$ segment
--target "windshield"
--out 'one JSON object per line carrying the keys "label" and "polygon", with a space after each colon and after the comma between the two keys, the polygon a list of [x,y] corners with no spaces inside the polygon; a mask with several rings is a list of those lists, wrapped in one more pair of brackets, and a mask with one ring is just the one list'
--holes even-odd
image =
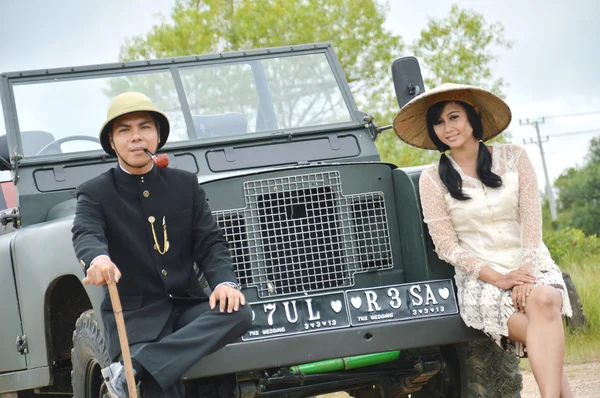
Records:
{"label": "windshield", "polygon": [[[10,171],[0,171],[0,182],[10,181],[12,178]],[[3,122],[4,118],[3,111],[2,107],[0,105],[0,136],[6,135],[5,134],[5,127]],[[4,160],[8,160],[10,159],[6,159]]]}
{"label": "windshield", "polygon": [[[98,135],[105,118],[111,99],[124,92],[139,91],[147,95],[156,106],[168,115],[171,126],[169,142],[212,138],[347,122],[352,121],[349,110],[325,53],[205,65],[179,66],[139,73],[105,74],[101,76],[62,76],[36,82],[12,83],[22,144],[23,155],[27,157],[95,150],[99,150]],[[176,81],[181,81],[181,91],[177,91]]]}

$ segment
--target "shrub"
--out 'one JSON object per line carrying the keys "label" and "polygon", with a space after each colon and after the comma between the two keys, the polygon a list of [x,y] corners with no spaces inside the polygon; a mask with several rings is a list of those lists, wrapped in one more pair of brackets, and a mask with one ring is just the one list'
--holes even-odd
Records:
{"label": "shrub", "polygon": [[554,261],[559,265],[566,257],[573,261],[577,259],[582,261],[589,258],[594,257],[598,258],[600,255],[600,238],[595,235],[586,236],[582,230],[571,227],[566,227],[556,230],[544,230],[543,237],[544,242],[548,248]]}

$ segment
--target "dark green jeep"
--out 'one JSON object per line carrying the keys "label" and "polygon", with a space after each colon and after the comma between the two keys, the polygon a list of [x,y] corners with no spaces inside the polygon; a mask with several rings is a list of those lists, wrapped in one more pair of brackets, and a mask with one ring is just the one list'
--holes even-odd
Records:
{"label": "dark green jeep", "polygon": [[[124,91],[141,91],[169,115],[172,126],[171,138],[161,152],[169,155],[170,166],[194,172],[207,193],[213,214],[225,232],[240,284],[254,314],[253,327],[237,341],[202,359],[185,376],[190,397],[303,397],[343,390],[355,397],[469,397],[518,396],[521,384],[516,357],[504,353],[482,334],[465,326],[458,312],[452,267],[437,258],[422,218],[417,189],[421,168],[404,169],[381,162],[374,141],[381,131],[368,114],[359,111],[331,45],[326,43],[166,59],[2,73],[0,87],[6,132],[0,139],[0,167],[9,172],[17,192],[0,219],[10,229],[0,236],[0,302],[3,324],[0,334],[0,397],[29,397],[39,394],[95,398],[104,396],[105,389],[100,371],[108,362],[101,324],[96,316],[103,290],[81,284],[83,273],[72,248],[71,233],[75,207],[74,188],[117,164],[101,150],[97,137],[110,99]],[[400,107],[424,89],[416,58],[397,59],[392,68]]]}

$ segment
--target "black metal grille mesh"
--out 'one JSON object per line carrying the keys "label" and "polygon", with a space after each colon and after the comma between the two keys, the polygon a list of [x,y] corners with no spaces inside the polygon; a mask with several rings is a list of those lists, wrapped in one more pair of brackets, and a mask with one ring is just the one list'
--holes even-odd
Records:
{"label": "black metal grille mesh", "polygon": [[327,172],[252,181],[244,183],[246,209],[213,212],[218,222],[223,228],[225,235],[230,243],[230,249],[239,282],[245,287],[257,287],[260,297],[316,291],[352,286],[354,273],[363,271],[388,269],[393,267],[385,206],[383,195],[377,192],[343,195],[339,172]]}

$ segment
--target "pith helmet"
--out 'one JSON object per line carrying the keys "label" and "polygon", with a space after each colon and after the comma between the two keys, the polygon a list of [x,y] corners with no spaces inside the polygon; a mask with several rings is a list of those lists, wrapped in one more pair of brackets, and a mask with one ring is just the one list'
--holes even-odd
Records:
{"label": "pith helmet", "polygon": [[109,133],[112,127],[112,123],[115,119],[128,113],[144,111],[151,113],[158,121],[160,134],[160,141],[158,145],[157,150],[161,148],[166,142],[168,138],[170,130],[170,125],[167,116],[153,105],[149,98],[143,94],[138,92],[128,92],[119,95],[113,99],[107,112],[107,118],[101,128],[99,138],[102,147],[108,155],[117,156],[110,144],[109,137]]}
{"label": "pith helmet", "polygon": [[399,138],[408,144],[419,148],[437,150],[436,146],[430,138],[427,130],[426,115],[428,110],[433,104],[445,101],[462,101],[476,108],[480,116],[483,128],[483,141],[489,140],[504,131],[510,123],[512,116],[510,108],[502,99],[483,88],[460,84],[446,83],[414,98],[401,109],[394,119],[393,127],[396,134]]}

